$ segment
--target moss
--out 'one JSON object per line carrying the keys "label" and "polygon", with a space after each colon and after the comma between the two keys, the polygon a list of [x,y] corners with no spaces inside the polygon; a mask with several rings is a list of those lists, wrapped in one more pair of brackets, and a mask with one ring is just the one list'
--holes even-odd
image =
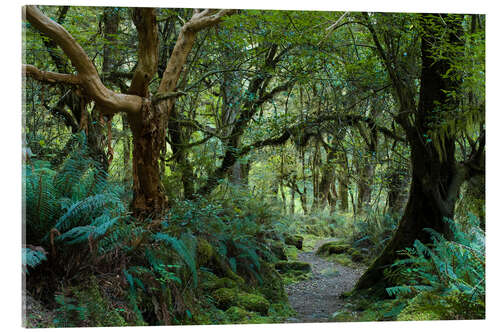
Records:
{"label": "moss", "polygon": [[287,258],[288,258],[292,260],[297,260],[298,256],[298,250],[296,247],[287,245],[286,247],[285,245],[285,251]]}
{"label": "moss", "polygon": [[210,291],[222,288],[233,288],[237,287],[237,283],[233,280],[230,279],[226,277],[221,278],[211,279],[210,280],[202,282],[201,287],[201,288],[205,290]]}
{"label": "moss", "polygon": [[216,302],[216,306],[222,310],[226,310],[233,305],[237,305],[238,294],[239,290],[235,288],[221,288],[212,293],[213,298]]}
{"label": "moss", "polygon": [[353,249],[349,249],[348,252],[352,259],[352,261],[357,262],[362,262],[364,258],[360,251]]}
{"label": "moss", "polygon": [[225,313],[228,317],[230,321],[235,322],[240,322],[248,320],[252,318],[253,314],[250,312],[240,307],[236,306],[231,306],[230,308],[225,311]]}
{"label": "moss", "polygon": [[284,274],[283,277],[283,281],[285,285],[288,285],[292,284],[307,280],[310,278],[311,273],[305,273],[297,271],[291,271],[289,272]]}
{"label": "moss", "polygon": [[257,287],[257,290],[269,300],[274,303],[279,302],[287,302],[287,296],[284,287],[284,283],[283,279],[279,273],[274,269],[272,265],[264,262],[261,265],[260,273],[263,279],[263,283]]}
{"label": "moss", "polygon": [[285,244],[294,246],[298,249],[300,250],[304,247],[303,246],[304,237],[303,237],[299,235],[289,235],[285,237]]}
{"label": "moss", "polygon": [[280,261],[275,264],[275,268],[281,273],[285,273],[293,270],[295,271],[310,272],[311,270],[311,266],[309,263],[297,261]]}
{"label": "moss", "polygon": [[339,254],[347,252],[350,248],[351,247],[347,244],[337,241],[332,241],[334,242],[329,242],[324,244],[320,246],[316,252],[317,255],[321,255],[325,256],[333,254]]}
{"label": "moss", "polygon": [[269,243],[269,247],[272,253],[280,260],[286,260],[288,259],[287,254],[284,247],[282,243],[278,241],[272,241]]}
{"label": "moss", "polygon": [[197,245],[197,263],[200,267],[203,266],[212,268],[224,277],[227,277],[235,281],[239,285],[245,284],[244,279],[231,270],[228,264],[221,259],[217,254],[212,245],[205,239],[199,237]]}
{"label": "moss", "polygon": [[269,311],[270,303],[263,296],[255,294],[251,294],[242,292],[236,288],[221,288],[216,290],[212,295],[216,303],[217,307],[223,310],[227,310],[232,306],[238,306],[242,307],[247,310],[251,311],[258,312],[265,315]]}
{"label": "moss", "polygon": [[262,295],[243,293],[237,296],[237,304],[250,311],[258,312],[263,315],[267,315],[270,305],[269,301],[264,298]]}
{"label": "moss", "polygon": [[201,266],[207,266],[212,260],[214,256],[215,252],[211,244],[206,240],[202,238],[198,238],[197,246],[196,251],[197,249],[197,263]]}
{"label": "moss", "polygon": [[79,317],[83,319],[82,326],[97,327],[129,326],[125,320],[119,313],[118,309],[114,308],[109,301],[102,297],[96,278],[92,276],[87,287],[81,288],[73,288],[72,292],[75,296],[78,305],[74,308],[81,312]]}

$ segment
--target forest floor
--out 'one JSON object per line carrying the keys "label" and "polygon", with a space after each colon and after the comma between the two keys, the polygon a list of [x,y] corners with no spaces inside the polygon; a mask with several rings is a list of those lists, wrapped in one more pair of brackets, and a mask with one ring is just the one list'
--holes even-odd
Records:
{"label": "forest floor", "polygon": [[326,322],[331,321],[332,314],[340,309],[344,304],[344,300],[340,297],[342,293],[349,291],[353,288],[355,284],[366,268],[361,266],[356,268],[348,267],[335,262],[329,261],[316,255],[316,250],[324,243],[337,240],[336,238],[328,238],[317,241],[312,251],[299,253],[297,259],[310,264],[312,271],[312,275],[309,279],[296,283],[288,285],[286,289],[291,307],[297,312],[297,316],[288,319],[287,322]]}

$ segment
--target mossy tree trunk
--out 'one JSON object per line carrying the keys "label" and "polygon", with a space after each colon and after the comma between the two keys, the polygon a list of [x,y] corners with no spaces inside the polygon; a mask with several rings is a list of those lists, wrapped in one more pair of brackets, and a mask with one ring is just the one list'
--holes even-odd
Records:
{"label": "mossy tree trunk", "polygon": [[[459,82],[453,75],[447,76],[451,68],[450,55],[436,60],[433,43],[441,39],[444,30],[444,40],[460,50],[459,28],[453,15],[422,15],[420,22],[422,26],[421,45],[421,55],[422,65],[420,81],[420,92],[418,108],[412,107],[413,97],[403,82],[391,68],[389,62],[387,67],[397,94],[401,112],[398,119],[405,130],[411,150],[411,159],[412,179],[408,202],[395,234],[381,254],[357,282],[356,289],[364,289],[380,282],[387,284],[382,271],[388,267],[397,259],[399,250],[412,246],[416,239],[426,242],[430,241],[429,233],[425,232],[423,228],[431,228],[449,238],[452,236],[446,219],[453,219],[455,206],[461,183],[472,174],[467,163],[463,164],[455,162],[455,133],[445,132],[441,144],[426,139],[436,125],[435,112],[437,105],[443,113],[457,108],[457,102],[446,93],[457,89]],[[480,137],[479,149],[470,161],[481,163],[481,156],[484,152],[484,136]],[[384,53],[372,26],[369,26],[382,58],[387,62],[388,58]],[[413,120],[404,115],[409,110],[415,110]]]}

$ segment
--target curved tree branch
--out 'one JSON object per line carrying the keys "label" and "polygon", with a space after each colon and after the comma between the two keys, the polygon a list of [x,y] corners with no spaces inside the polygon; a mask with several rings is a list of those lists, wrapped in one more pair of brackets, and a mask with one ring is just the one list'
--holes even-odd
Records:
{"label": "curved tree branch", "polygon": [[103,114],[113,114],[119,112],[128,112],[135,113],[140,112],[142,105],[142,98],[138,96],[116,93],[105,86],[100,79],[95,67],[81,46],[76,41],[72,35],[58,23],[52,20],[45,15],[35,6],[25,6],[25,17],[36,29],[45,34],[59,45],[65,54],[70,58],[71,62],[78,72],[77,76],[80,84],[89,98],[93,99],[102,110]]}

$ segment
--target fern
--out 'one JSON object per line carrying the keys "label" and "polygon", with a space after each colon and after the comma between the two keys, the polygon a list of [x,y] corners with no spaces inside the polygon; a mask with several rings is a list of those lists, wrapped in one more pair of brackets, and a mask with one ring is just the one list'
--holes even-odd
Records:
{"label": "fern", "polygon": [[27,274],[28,274],[27,266],[33,268],[40,264],[43,260],[47,260],[45,253],[41,251],[34,250],[30,248],[23,248],[22,251],[22,262],[23,272]]}
{"label": "fern", "polygon": [[93,240],[97,240],[104,236],[108,231],[116,222],[120,220],[120,215],[114,218],[110,218],[107,214],[103,214],[97,218],[89,225],[75,227],[64,233],[58,237],[58,240],[64,241],[67,244],[71,245],[80,243],[88,241],[91,236]]}
{"label": "fern", "polygon": [[485,288],[484,233],[478,226],[479,221],[470,216],[468,225],[462,226],[451,220],[447,220],[453,233],[453,241],[446,240],[443,236],[431,229],[427,229],[433,241],[432,246],[427,246],[416,239],[412,248],[404,252],[409,258],[398,261],[392,265],[398,271],[400,276],[411,283],[385,289],[390,296],[407,294],[408,290],[415,291],[427,290],[444,295],[457,291],[475,299],[484,298]]}
{"label": "fern", "polygon": [[96,214],[96,212],[102,211],[106,208],[109,210],[119,213],[123,212],[125,210],[122,203],[119,198],[109,194],[97,194],[76,202],[67,210],[67,212],[58,219],[54,227],[60,231],[68,230],[69,228],[83,224],[87,224],[92,220],[91,217]]}
{"label": "fern", "polygon": [[181,240],[163,233],[158,233],[154,235],[154,239],[159,241],[163,241],[174,249],[179,256],[186,264],[192,273],[194,285],[196,288],[198,281],[196,265],[196,261],[192,251],[189,250],[185,243]]}

